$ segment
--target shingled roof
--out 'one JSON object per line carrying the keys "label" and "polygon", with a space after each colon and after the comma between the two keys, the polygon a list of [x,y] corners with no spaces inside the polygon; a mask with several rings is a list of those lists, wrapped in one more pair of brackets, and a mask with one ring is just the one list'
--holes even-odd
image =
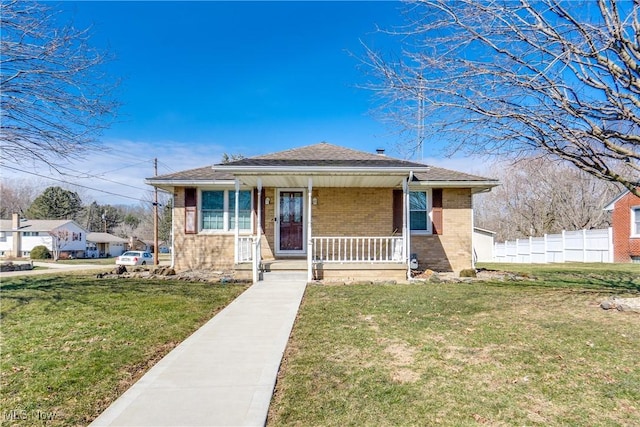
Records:
{"label": "shingled roof", "polygon": [[425,168],[427,165],[393,158],[383,155],[364,152],[323,142],[321,143],[239,160],[215,166],[217,167],[230,168],[247,166],[270,167],[284,167],[288,166],[297,167],[301,166],[330,167],[376,167]]}
{"label": "shingled roof", "polygon": [[206,166],[204,167],[196,168],[163,175],[151,178],[147,178],[147,180],[152,181],[172,180],[183,181],[201,181],[224,180],[233,180],[234,178],[232,173],[220,171],[215,171],[212,166]]}
{"label": "shingled roof", "polygon": [[495,180],[465,173],[394,158],[379,154],[375,154],[351,149],[323,142],[321,143],[253,157],[220,164],[177,172],[147,179],[148,183],[187,182],[191,183],[234,180],[235,174],[241,171],[275,168],[279,169],[307,167],[318,170],[331,169],[345,170],[362,168],[377,169],[383,173],[385,169],[414,171],[414,182],[456,182],[499,183]]}

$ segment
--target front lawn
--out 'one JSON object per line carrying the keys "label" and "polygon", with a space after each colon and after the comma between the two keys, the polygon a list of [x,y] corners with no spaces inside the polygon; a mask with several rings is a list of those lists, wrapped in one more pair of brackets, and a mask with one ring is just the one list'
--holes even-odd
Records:
{"label": "front lawn", "polygon": [[152,365],[242,292],[246,287],[237,285],[215,285],[183,282],[118,279],[97,279],[84,275],[61,275],[29,276],[3,279],[0,288],[2,327],[2,346],[0,406],[2,416],[7,425],[43,425],[42,419],[50,419],[47,425],[86,425],[98,415]]}
{"label": "front lawn", "polygon": [[546,425],[636,425],[640,419],[640,314],[601,310],[599,303],[613,295],[638,297],[640,292],[640,267],[611,265],[529,266],[511,265],[493,266],[526,273],[536,281],[447,284],[309,286],[288,346],[270,411],[268,425],[315,425],[332,426],[355,425]]}

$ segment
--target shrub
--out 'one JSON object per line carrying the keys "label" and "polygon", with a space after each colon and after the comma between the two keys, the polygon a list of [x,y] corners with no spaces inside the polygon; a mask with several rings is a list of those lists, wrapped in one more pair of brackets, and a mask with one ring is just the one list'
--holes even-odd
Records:
{"label": "shrub", "polygon": [[36,246],[31,250],[30,254],[30,258],[33,259],[46,259],[51,258],[51,255],[49,250],[46,246],[42,245],[38,245],[40,246]]}

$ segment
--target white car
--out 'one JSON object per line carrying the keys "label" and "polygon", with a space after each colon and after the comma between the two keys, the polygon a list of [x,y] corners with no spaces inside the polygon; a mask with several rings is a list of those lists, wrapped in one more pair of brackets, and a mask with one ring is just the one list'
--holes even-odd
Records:
{"label": "white car", "polygon": [[125,265],[129,266],[140,265],[153,265],[153,257],[150,252],[140,251],[127,251],[121,255],[116,258],[115,263],[117,265]]}

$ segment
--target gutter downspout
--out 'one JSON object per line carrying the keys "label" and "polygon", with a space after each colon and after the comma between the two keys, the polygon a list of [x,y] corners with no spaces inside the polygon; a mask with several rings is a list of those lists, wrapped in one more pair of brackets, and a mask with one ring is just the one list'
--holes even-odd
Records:
{"label": "gutter downspout", "polygon": [[175,221],[175,194],[176,193],[172,192],[171,200],[172,206],[171,204],[172,212],[170,237],[171,239],[171,263],[170,268],[175,269],[175,241],[174,237],[175,235],[174,231]]}
{"label": "gutter downspout", "polygon": [[235,264],[239,264],[239,203],[239,193],[240,183],[238,177],[235,180],[235,200],[234,215],[235,219],[234,236],[234,258]]}
{"label": "gutter downspout", "polygon": [[406,233],[406,238],[405,243],[406,247],[405,252],[405,260],[407,267],[407,280],[411,280],[411,240],[410,217],[410,200],[409,183],[413,181],[414,172],[410,170],[408,178],[409,179],[403,180],[403,195],[404,199],[403,210],[404,210],[403,223],[404,232]]}
{"label": "gutter downspout", "polygon": [[308,177],[308,188],[307,199],[308,213],[307,228],[308,226],[307,235],[308,242],[307,245],[307,282],[311,282],[313,279],[313,257],[312,222],[312,201],[313,181],[312,177]]}

